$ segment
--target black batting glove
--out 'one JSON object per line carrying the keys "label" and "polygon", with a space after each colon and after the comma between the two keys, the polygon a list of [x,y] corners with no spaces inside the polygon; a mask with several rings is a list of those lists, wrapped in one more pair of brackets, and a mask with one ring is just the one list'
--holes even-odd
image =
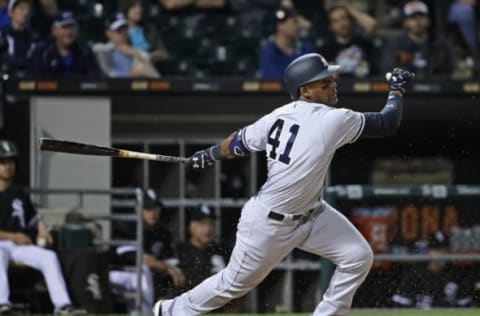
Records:
{"label": "black batting glove", "polygon": [[214,164],[216,160],[220,160],[221,158],[219,150],[221,148],[217,145],[212,147],[195,152],[189,159],[186,165],[193,169],[204,169]]}
{"label": "black batting glove", "polygon": [[386,79],[388,83],[390,91],[399,91],[403,94],[405,94],[406,90],[406,86],[409,82],[411,79],[415,77],[415,73],[399,68],[395,68],[393,71],[386,74]]}

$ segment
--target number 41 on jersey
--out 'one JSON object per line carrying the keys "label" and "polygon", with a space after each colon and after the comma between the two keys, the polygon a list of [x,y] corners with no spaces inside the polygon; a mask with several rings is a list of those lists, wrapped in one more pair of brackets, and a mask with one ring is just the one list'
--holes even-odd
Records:
{"label": "number 41 on jersey", "polygon": [[[272,159],[277,159],[277,148],[281,146],[280,139],[285,122],[283,119],[277,119],[270,129],[268,137],[268,142],[272,147],[271,152],[270,150],[269,157]],[[287,164],[291,163],[290,162],[290,153],[294,143],[297,136],[298,131],[300,127],[298,124],[294,124],[289,128],[290,136],[284,148],[283,153],[279,154],[278,161]]]}

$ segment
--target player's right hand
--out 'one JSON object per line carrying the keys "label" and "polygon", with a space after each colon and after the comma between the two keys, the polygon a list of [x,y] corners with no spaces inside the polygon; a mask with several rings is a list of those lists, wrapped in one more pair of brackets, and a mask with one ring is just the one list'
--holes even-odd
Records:
{"label": "player's right hand", "polygon": [[12,236],[11,240],[16,244],[19,245],[31,245],[32,243],[32,242],[29,236],[25,234],[21,233],[14,233]]}
{"label": "player's right hand", "polygon": [[196,152],[190,157],[188,163],[187,161],[187,166],[194,169],[204,169],[214,164],[215,163],[215,159],[211,155],[209,150],[204,149]]}
{"label": "player's right hand", "polygon": [[395,68],[393,71],[386,74],[386,79],[388,83],[390,91],[391,90],[395,90],[399,91],[403,94],[405,94],[405,89],[410,80],[415,77],[414,73],[404,69],[399,68]]}

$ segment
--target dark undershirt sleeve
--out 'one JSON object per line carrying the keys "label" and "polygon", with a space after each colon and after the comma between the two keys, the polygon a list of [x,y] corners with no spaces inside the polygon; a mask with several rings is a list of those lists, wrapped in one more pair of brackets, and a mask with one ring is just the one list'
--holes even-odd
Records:
{"label": "dark undershirt sleeve", "polygon": [[363,138],[377,138],[390,136],[395,133],[400,125],[402,119],[403,105],[403,96],[391,92],[388,97],[387,102],[381,112],[370,112],[364,113],[365,117],[365,126],[360,137]]}

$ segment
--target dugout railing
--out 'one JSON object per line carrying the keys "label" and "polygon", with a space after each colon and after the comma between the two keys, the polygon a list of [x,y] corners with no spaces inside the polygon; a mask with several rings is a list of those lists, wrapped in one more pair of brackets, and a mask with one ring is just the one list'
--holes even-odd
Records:
{"label": "dugout railing", "polygon": [[[415,205],[434,204],[438,206],[459,203],[457,217],[463,209],[471,213],[466,222],[461,217],[456,219],[458,224],[464,227],[469,225],[480,224],[475,209],[477,205],[476,201],[480,202],[480,186],[457,185],[453,186],[430,185],[416,186],[372,186],[348,185],[346,186],[334,186],[327,188],[325,198],[328,202],[346,214],[351,216],[351,210],[359,206],[368,206],[389,205],[395,207],[399,205]],[[281,301],[287,310],[299,310],[295,307],[294,294],[297,290],[294,285],[295,271],[318,271],[321,291],[311,294],[312,302],[320,297],[323,290],[327,287],[334,267],[328,262],[322,259],[320,262],[298,261],[290,256],[276,267],[275,271],[285,274],[280,281],[275,282],[273,287],[282,287],[271,292],[272,297],[266,299],[267,302]],[[140,189],[85,190],[77,189],[33,189],[31,192],[35,201],[39,196],[52,195],[71,195],[76,196],[76,203],[70,207],[82,209],[86,198],[90,195],[109,195],[115,197],[111,202],[111,207],[134,207],[142,210],[143,199]],[[390,250],[375,256],[375,261],[406,262],[418,262],[434,260],[468,261],[475,262],[480,261],[480,252],[470,246],[475,245],[474,240],[469,240],[470,249],[460,249],[454,253],[432,256],[407,252],[394,253]],[[245,203],[246,199],[233,199],[217,198],[205,199],[179,198],[168,198],[163,201],[167,207],[174,208],[178,210],[203,203],[212,207],[223,213],[231,207],[240,208]],[[116,214],[105,214],[87,215],[86,219],[97,220],[131,220],[137,222],[137,233],[143,231],[141,213],[137,211],[136,215]],[[263,311],[259,304],[267,304],[263,301],[259,301],[257,291],[253,291],[249,296],[247,308],[252,312]],[[137,239],[133,244],[140,250],[137,254],[137,270],[138,282],[141,283],[141,247],[143,235],[137,234]],[[132,241],[112,240],[96,240],[96,245],[109,245],[132,244]],[[135,302],[138,313],[140,311],[141,291],[136,291],[135,296]],[[436,213],[435,208],[428,208],[431,212]],[[422,227],[418,226],[420,236]],[[439,207],[438,212],[443,212]],[[51,205],[41,205],[47,207]]]}
{"label": "dugout railing", "polygon": [[[135,270],[137,274],[137,288],[134,294],[133,298],[137,315],[141,315],[142,291],[141,293],[142,283],[143,245],[143,210],[144,200],[142,188],[115,188],[102,190],[98,189],[78,189],[74,188],[68,189],[58,189],[30,188],[29,191],[34,202],[43,201],[38,206],[45,210],[58,207],[58,205],[49,205],[47,201],[44,197],[55,195],[75,197],[74,202],[69,205],[60,205],[64,209],[74,209],[81,212],[83,220],[92,221],[132,221],[136,222],[136,240],[124,240],[109,238],[97,238],[93,240],[93,245],[99,247],[104,247],[126,245],[132,245],[137,249],[136,254],[136,259]],[[107,212],[104,211],[99,214],[94,210],[90,210],[89,214],[84,214],[85,208],[85,200],[90,196],[107,196],[112,198],[110,201],[111,208],[124,207],[135,209],[135,214],[118,214],[112,213],[110,208]]]}

